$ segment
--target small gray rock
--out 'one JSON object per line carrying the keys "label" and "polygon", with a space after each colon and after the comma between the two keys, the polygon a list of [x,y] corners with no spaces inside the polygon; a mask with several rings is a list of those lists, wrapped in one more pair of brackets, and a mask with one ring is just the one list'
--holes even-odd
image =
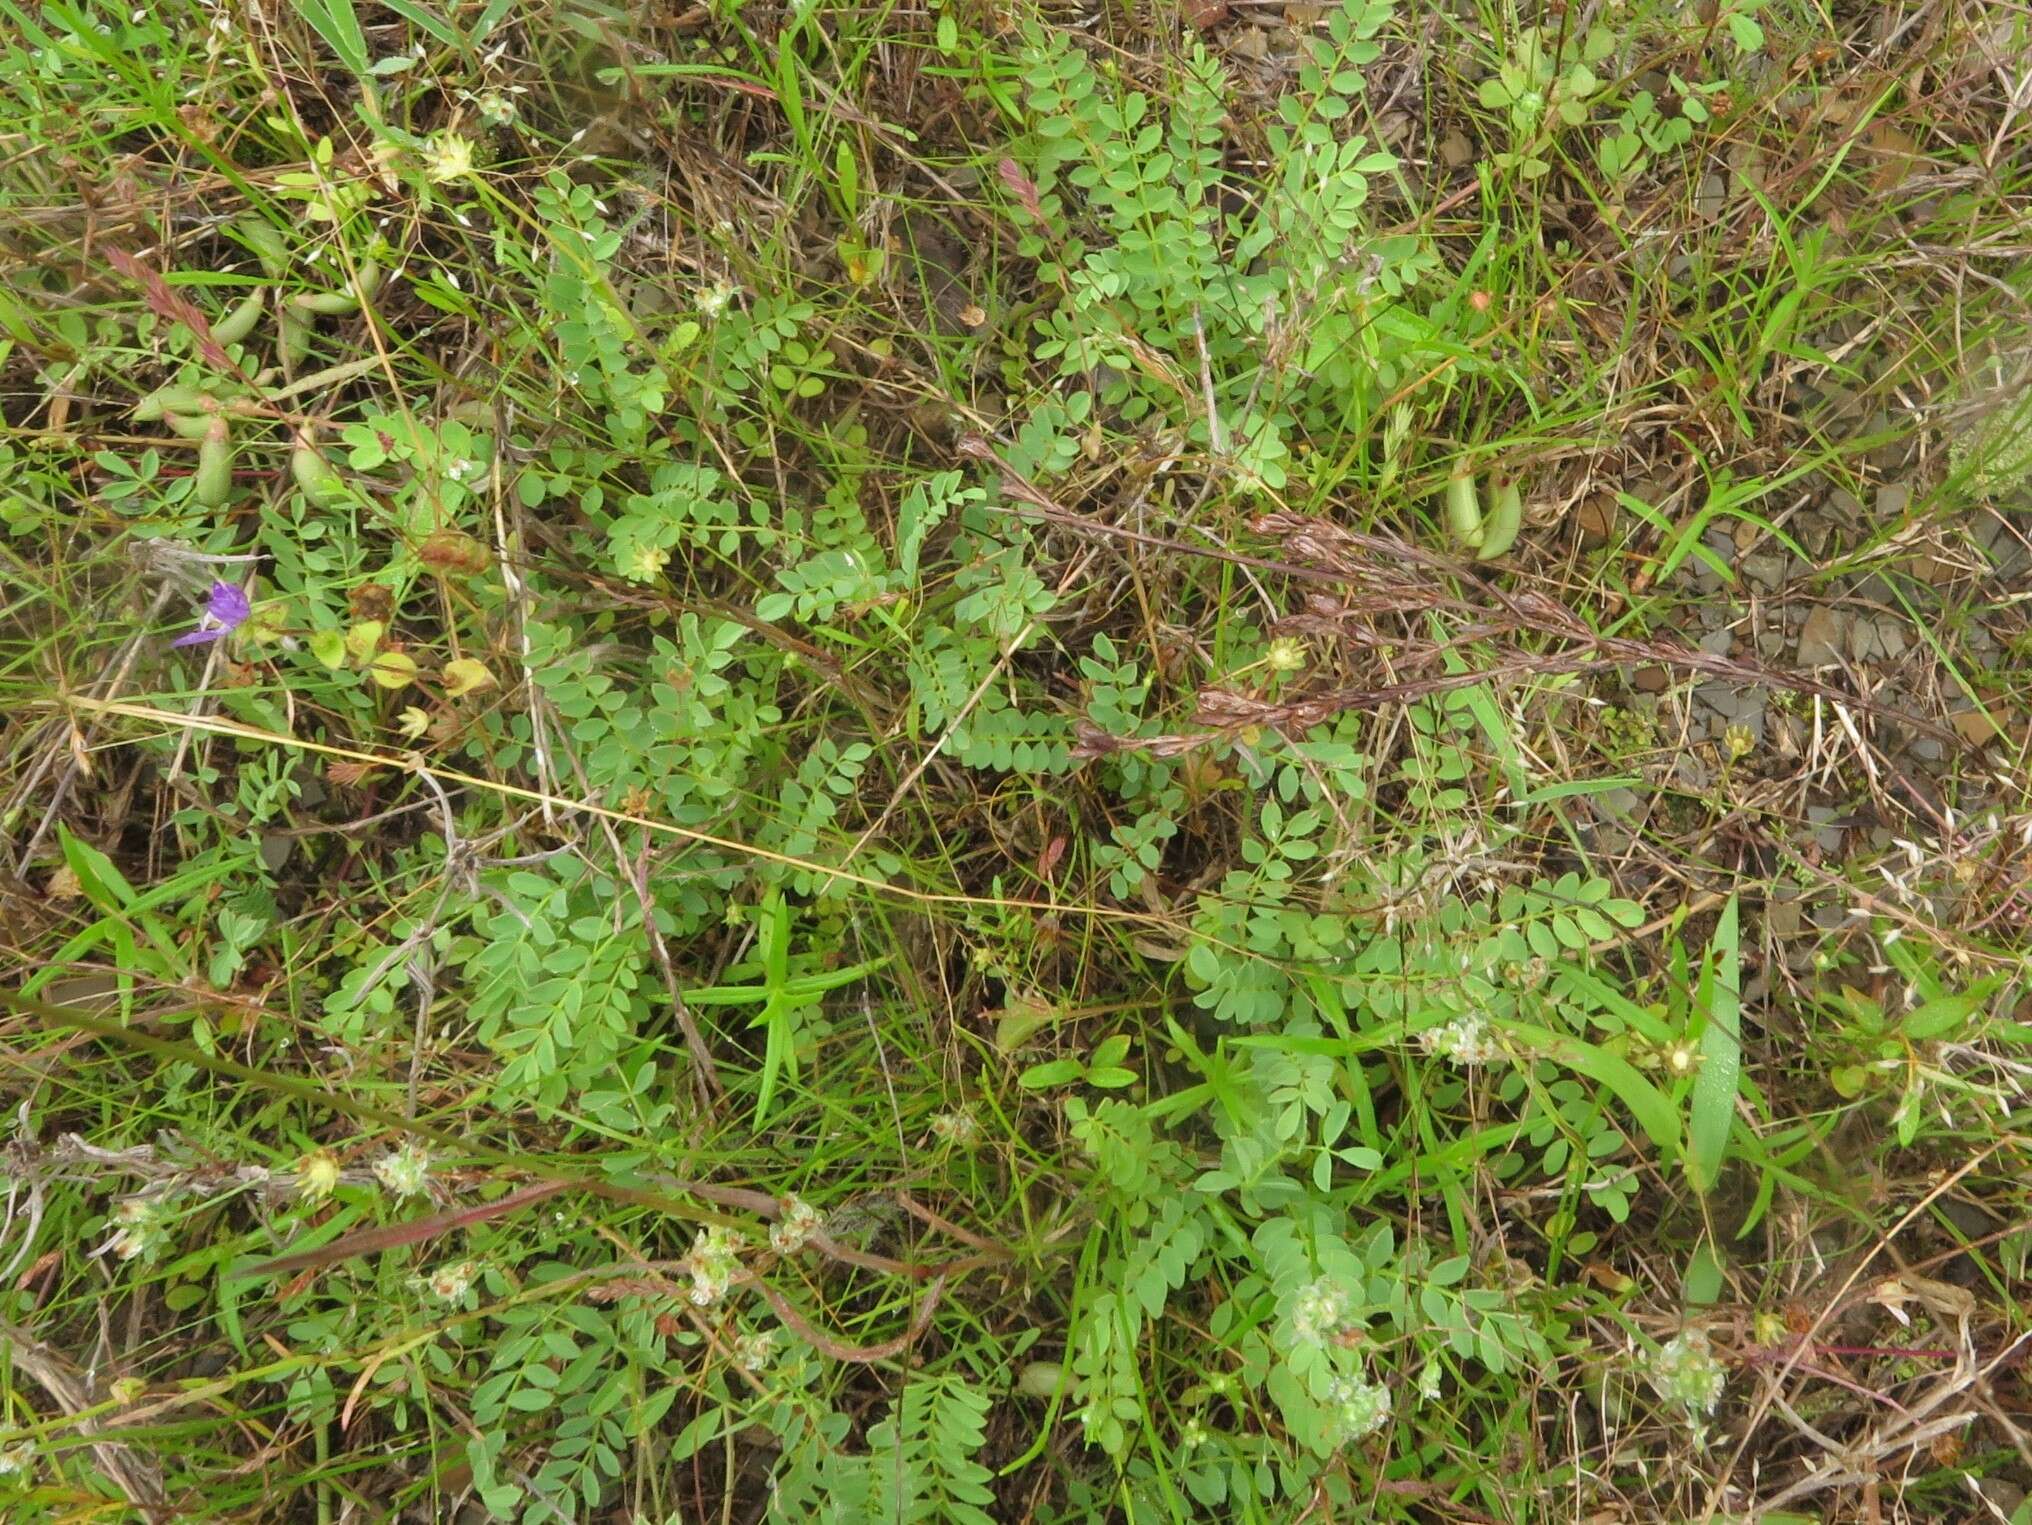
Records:
{"label": "small gray rock", "polygon": [[1739,569],[1746,580],[1766,592],[1774,592],[1783,584],[1785,569],[1785,558],[1778,554],[1764,553],[1744,557]]}
{"label": "small gray rock", "polygon": [[1734,718],[1739,706],[1739,697],[1730,685],[1719,681],[1712,681],[1698,685],[1694,691],[1694,697],[1707,707],[1725,718]]}
{"label": "small gray rock", "polygon": [[1801,668],[1816,669],[1839,664],[1844,643],[1846,619],[1834,609],[1818,605],[1808,614],[1800,632],[1796,658]]}

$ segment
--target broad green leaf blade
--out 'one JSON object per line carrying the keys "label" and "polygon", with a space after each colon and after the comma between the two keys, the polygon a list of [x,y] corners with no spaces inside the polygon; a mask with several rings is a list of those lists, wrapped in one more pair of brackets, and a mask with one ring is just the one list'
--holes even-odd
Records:
{"label": "broad green leaf blade", "polygon": [[1731,895],[1717,925],[1711,950],[1714,954],[1713,977],[1702,984],[1709,993],[1708,1021],[1701,1040],[1701,1064],[1692,1089],[1688,1129],[1687,1172],[1696,1190],[1704,1194],[1713,1189],[1723,1165],[1733,1124],[1740,1080],[1740,964],[1738,942],[1738,903]]}
{"label": "broad green leaf blade", "polygon": [[67,865],[78,880],[80,890],[96,908],[116,916],[133,907],[138,894],[106,854],[74,836],[64,824],[59,822],[59,843]]}
{"label": "broad green leaf blade", "polygon": [[295,10],[312,27],[333,51],[341,63],[358,76],[367,75],[370,64],[364,33],[350,0],[295,0]]}
{"label": "broad green leaf blade", "polygon": [[1677,1112],[1671,1101],[1625,1060],[1578,1038],[1522,1023],[1503,1023],[1504,1030],[1537,1055],[1572,1070],[1606,1087],[1627,1109],[1668,1163],[1680,1155],[1680,1130]]}
{"label": "broad green leaf blade", "polygon": [[382,0],[386,6],[445,44],[463,51],[468,46],[465,37],[453,26],[414,0]]}

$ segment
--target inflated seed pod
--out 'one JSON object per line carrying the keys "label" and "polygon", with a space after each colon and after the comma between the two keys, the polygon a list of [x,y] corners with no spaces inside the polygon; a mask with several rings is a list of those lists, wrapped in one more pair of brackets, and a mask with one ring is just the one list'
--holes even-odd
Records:
{"label": "inflated seed pod", "polygon": [[291,301],[280,305],[278,317],[278,355],[286,373],[307,356],[310,344],[312,330],[311,319]]}
{"label": "inflated seed pod", "polygon": [[223,505],[230,493],[232,457],[229,426],[223,416],[210,420],[210,426],[199,446],[197,464],[193,478],[193,496],[202,507],[215,508]]}
{"label": "inflated seed pod", "polygon": [[1479,548],[1483,541],[1484,529],[1473,475],[1465,473],[1450,476],[1445,488],[1445,512],[1450,531],[1463,545],[1471,549]]}
{"label": "inflated seed pod", "polygon": [[290,466],[292,477],[298,487],[315,502],[321,502],[341,486],[340,481],[307,433],[300,436],[291,453]]}
{"label": "inflated seed pod", "polygon": [[293,303],[307,312],[325,315],[347,314],[358,311],[364,301],[378,289],[382,276],[381,266],[372,261],[366,261],[359,266],[352,287],[346,291],[303,293],[293,298]]}
{"label": "inflated seed pod", "polygon": [[291,298],[290,305],[303,312],[324,315],[347,314],[358,311],[360,304],[358,296],[351,292],[317,292],[299,294]]}
{"label": "inflated seed pod", "polygon": [[1486,561],[1495,559],[1506,553],[1514,544],[1522,528],[1522,507],[1521,492],[1516,481],[1504,481],[1498,486],[1488,515],[1483,525],[1476,559]]}
{"label": "inflated seed pod", "polygon": [[144,396],[136,403],[131,415],[135,421],[144,422],[161,421],[170,411],[189,412],[198,408],[201,394],[198,388],[177,384],[168,384]]}
{"label": "inflated seed pod", "polygon": [[242,218],[237,225],[242,236],[254,252],[265,273],[272,279],[281,279],[289,264],[287,245],[280,231],[265,221],[254,217]]}
{"label": "inflated seed pod", "polygon": [[210,327],[211,336],[220,343],[237,343],[247,338],[252,331],[264,308],[266,287],[256,287],[224,316]]}
{"label": "inflated seed pod", "polygon": [[[163,420],[173,432],[182,438],[202,441],[209,435],[212,425],[221,421],[215,412],[208,411],[186,413],[180,412],[164,413]],[[210,400],[201,398],[201,403]]]}

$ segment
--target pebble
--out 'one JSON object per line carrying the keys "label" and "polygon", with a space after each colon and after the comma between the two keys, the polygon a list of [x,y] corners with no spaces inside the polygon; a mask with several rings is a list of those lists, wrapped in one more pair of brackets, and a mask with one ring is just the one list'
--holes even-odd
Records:
{"label": "pebble", "polygon": [[1734,718],[1738,712],[1740,699],[1736,692],[1726,683],[1716,681],[1699,684],[1694,691],[1695,697],[1710,709],[1726,718]]}
{"label": "pebble", "polygon": [[1639,796],[1629,788],[1618,788],[1605,791],[1595,797],[1599,810],[1612,817],[1627,820],[1638,812],[1641,802]]}
{"label": "pebble", "polygon": [[1908,483],[1899,482],[1882,485],[1876,493],[1875,510],[1879,519],[1897,519],[1905,513],[1911,497],[1911,489]]}
{"label": "pebble", "polygon": [[1846,621],[1842,615],[1825,605],[1817,606],[1808,614],[1800,632],[1796,658],[1800,666],[1813,669],[1836,665],[1840,660]]}
{"label": "pebble", "polygon": [[1843,829],[1835,823],[1836,811],[1830,806],[1809,806],[1806,812],[1807,819],[1814,829],[1810,833],[1813,841],[1823,852],[1831,854],[1839,852],[1842,845]]}
{"label": "pebble", "polygon": [[1802,921],[1801,905],[1796,894],[1782,894],[1774,891],[1766,902],[1763,918],[1764,928],[1767,933],[1781,939],[1798,935]]}
{"label": "pebble", "polygon": [[1777,554],[1765,553],[1745,556],[1740,565],[1741,574],[1754,585],[1768,592],[1774,592],[1782,585],[1786,567],[1785,557]]}

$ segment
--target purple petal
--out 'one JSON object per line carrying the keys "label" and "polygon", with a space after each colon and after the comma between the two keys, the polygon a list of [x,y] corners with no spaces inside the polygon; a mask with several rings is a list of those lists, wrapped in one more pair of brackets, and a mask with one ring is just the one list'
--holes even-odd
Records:
{"label": "purple petal", "polygon": [[251,610],[246,592],[238,586],[221,581],[213,584],[206,613],[225,630],[235,629],[249,618]]}
{"label": "purple petal", "polygon": [[195,630],[169,643],[172,648],[179,648],[215,642],[228,633],[224,628]]}

